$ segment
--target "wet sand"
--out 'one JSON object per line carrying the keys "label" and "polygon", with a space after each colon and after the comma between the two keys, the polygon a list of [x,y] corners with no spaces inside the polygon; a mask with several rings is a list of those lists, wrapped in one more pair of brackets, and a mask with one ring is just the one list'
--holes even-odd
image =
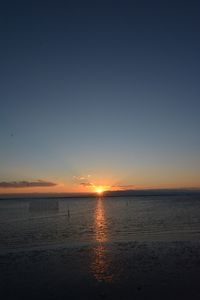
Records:
{"label": "wet sand", "polygon": [[200,270],[200,243],[195,241],[185,242],[181,241],[177,242],[166,242],[128,242],[107,244],[105,243],[98,243],[94,245],[67,248],[63,247],[42,250],[42,249],[21,251],[14,253],[0,254],[0,277],[1,299],[95,299],[200,299],[200,286],[199,282]]}

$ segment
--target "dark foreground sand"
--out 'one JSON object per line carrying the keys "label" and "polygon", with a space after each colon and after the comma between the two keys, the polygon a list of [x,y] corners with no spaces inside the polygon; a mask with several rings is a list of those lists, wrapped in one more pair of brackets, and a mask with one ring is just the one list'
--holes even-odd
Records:
{"label": "dark foreground sand", "polygon": [[127,243],[101,244],[93,246],[72,247],[70,248],[62,247],[45,250],[32,250],[0,255],[0,287],[1,299],[72,299],[200,299],[200,243],[196,242],[131,242]]}

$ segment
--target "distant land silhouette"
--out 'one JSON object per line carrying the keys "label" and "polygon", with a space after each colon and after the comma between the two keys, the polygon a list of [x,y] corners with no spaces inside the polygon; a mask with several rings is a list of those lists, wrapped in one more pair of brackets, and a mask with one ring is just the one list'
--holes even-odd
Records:
{"label": "distant land silhouette", "polygon": [[132,190],[128,190],[104,191],[102,195],[100,196],[93,192],[87,193],[24,193],[0,194],[0,199],[12,199],[27,198],[31,199],[38,198],[76,198],[97,197],[120,197],[124,196],[128,197],[135,196],[139,197],[156,196],[163,196],[184,195],[188,195],[192,194],[193,195],[195,194],[200,196],[200,189],[198,188],[180,188],[178,189],[154,189]]}

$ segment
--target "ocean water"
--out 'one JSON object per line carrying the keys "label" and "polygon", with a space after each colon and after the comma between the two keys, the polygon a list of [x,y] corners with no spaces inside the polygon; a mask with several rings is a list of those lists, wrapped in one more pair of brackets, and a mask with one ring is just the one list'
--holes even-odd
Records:
{"label": "ocean water", "polygon": [[200,195],[181,195],[173,196],[166,195],[156,196],[82,198],[20,199],[0,200],[0,270],[1,298],[9,300],[18,299],[46,299],[50,300],[65,299],[89,299],[93,300],[106,299],[114,300],[147,299],[200,299],[200,288],[199,284],[200,264]]}
{"label": "ocean water", "polygon": [[187,241],[200,239],[200,199],[199,195],[175,195],[177,196],[114,197],[80,198],[62,198],[14,199],[0,200],[0,254],[21,251],[21,250],[46,249],[61,247],[71,247],[85,245],[93,245],[103,243],[145,241]]}

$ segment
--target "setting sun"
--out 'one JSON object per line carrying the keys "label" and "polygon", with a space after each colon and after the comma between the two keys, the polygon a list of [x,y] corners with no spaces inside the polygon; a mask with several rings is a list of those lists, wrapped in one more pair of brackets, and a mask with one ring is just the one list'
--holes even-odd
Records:
{"label": "setting sun", "polygon": [[96,191],[100,196],[103,192],[103,189],[99,187],[99,188],[96,189]]}

